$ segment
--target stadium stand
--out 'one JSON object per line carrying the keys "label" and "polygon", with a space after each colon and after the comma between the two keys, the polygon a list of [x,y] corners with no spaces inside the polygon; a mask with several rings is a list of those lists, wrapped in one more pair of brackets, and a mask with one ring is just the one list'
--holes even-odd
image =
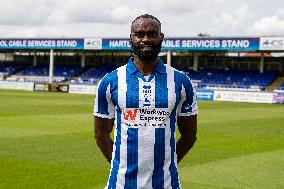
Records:
{"label": "stadium stand", "polygon": [[[278,76],[278,71],[267,71],[263,73],[259,73],[259,71],[238,70],[228,69],[224,70],[216,69],[203,69],[201,68],[197,71],[192,70],[192,68],[183,68],[183,70],[192,80],[196,88],[203,89],[233,90],[254,91],[261,91],[266,89]],[[110,64],[103,62],[105,63],[98,63],[89,65],[85,68],[82,68],[79,63],[57,64],[54,65],[54,82],[68,82],[74,84],[78,84],[97,85],[100,79],[107,73],[117,68],[117,65]],[[9,81],[20,81],[43,82],[49,82],[49,64],[40,64],[35,66],[18,64],[14,65],[10,64],[0,64],[0,74],[5,74],[5,77],[0,78],[1,80],[5,79]],[[284,90],[284,84],[283,84],[276,89],[280,91]]]}
{"label": "stadium stand", "polygon": [[[22,81],[43,82],[48,82],[49,78],[49,65],[45,64],[41,65],[33,66],[31,66],[21,71],[16,74],[14,74],[7,78],[7,80],[14,81]],[[85,70],[78,65],[80,64],[76,65],[55,65],[54,68],[54,81],[57,82],[62,82],[70,79],[80,74]]]}
{"label": "stadium stand", "polygon": [[97,85],[100,79],[104,77],[103,76],[115,69],[117,67],[105,66],[101,66],[97,68],[92,68],[87,71],[76,78],[72,80],[71,79],[71,83],[78,84],[82,84]]}
{"label": "stadium stand", "polygon": [[0,75],[10,75],[16,73],[24,68],[25,68],[25,66],[20,64],[0,64]]}
{"label": "stadium stand", "polygon": [[263,90],[271,84],[273,80],[277,77],[277,72],[272,71],[268,72],[262,74],[256,71],[250,71],[228,70],[211,70],[207,69],[201,70],[197,72],[189,69],[183,71],[190,77],[197,88],[212,89],[238,90],[254,91],[258,91]]}

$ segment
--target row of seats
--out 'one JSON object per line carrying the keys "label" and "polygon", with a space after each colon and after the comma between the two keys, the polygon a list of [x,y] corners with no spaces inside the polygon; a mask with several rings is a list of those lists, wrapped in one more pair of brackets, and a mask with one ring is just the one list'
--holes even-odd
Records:
{"label": "row of seats", "polygon": [[[223,89],[242,90],[240,89],[249,90],[262,90],[269,86],[273,80],[277,77],[277,72],[272,72],[260,73],[256,71],[223,70],[202,69],[198,71],[194,71],[190,69],[186,69],[182,71],[189,76],[192,80],[194,84],[197,88],[214,89]],[[70,81],[71,83],[97,85],[100,79],[107,73],[115,69],[115,66],[107,65],[100,65],[94,68],[83,68],[78,64],[74,65],[54,65],[54,75],[56,82]],[[4,73],[8,74],[7,80],[28,81],[36,81],[40,82],[44,81],[48,81],[49,71],[49,65],[46,64],[34,66],[12,65],[0,65],[0,74]],[[280,87],[284,88],[284,84]]]}
{"label": "row of seats", "polygon": [[0,74],[3,75],[9,75],[19,72],[20,70],[25,68],[25,66],[24,65],[16,64],[0,64]]}
{"label": "row of seats", "polygon": [[72,83],[85,84],[97,85],[100,79],[104,77],[103,76],[115,69],[117,67],[101,67],[103,66],[97,68],[93,68],[84,73],[78,77],[75,80],[71,80]]}
{"label": "row of seats", "polygon": [[[0,75],[5,76],[6,80],[15,81],[29,81],[42,82],[49,81],[49,65],[47,64],[38,65],[34,66],[30,65],[10,64],[9,65],[1,64],[0,65]],[[53,72],[55,82],[60,82],[69,80],[77,76],[86,71],[86,69],[81,67],[79,64],[75,64],[77,65],[54,65],[54,74]],[[1,78],[4,79],[4,77]]]}
{"label": "row of seats", "polygon": [[[55,65],[54,68],[54,76],[57,77],[65,77],[66,79],[70,79],[80,74],[84,71],[85,71],[84,69],[79,66],[81,65],[67,65],[69,66],[61,65]],[[17,75],[22,76],[49,76],[49,65],[38,65],[36,66],[31,66],[24,70],[18,73],[17,74]]]}
{"label": "row of seats", "polygon": [[196,83],[198,88],[218,88],[222,87],[236,89],[244,88],[250,90],[261,90],[265,88],[271,84],[276,78],[278,74],[277,72],[272,72],[260,73],[256,71],[250,71],[228,70],[211,70],[207,69],[196,71],[190,70],[188,69],[183,71]]}

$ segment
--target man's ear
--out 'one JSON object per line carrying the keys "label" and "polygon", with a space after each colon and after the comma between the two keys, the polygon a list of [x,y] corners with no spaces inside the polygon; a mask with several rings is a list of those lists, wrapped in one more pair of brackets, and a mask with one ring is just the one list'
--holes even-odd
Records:
{"label": "man's ear", "polygon": [[160,38],[163,39],[164,39],[164,34],[162,33],[160,33]]}
{"label": "man's ear", "polygon": [[132,34],[130,34],[129,37],[129,41],[132,42]]}

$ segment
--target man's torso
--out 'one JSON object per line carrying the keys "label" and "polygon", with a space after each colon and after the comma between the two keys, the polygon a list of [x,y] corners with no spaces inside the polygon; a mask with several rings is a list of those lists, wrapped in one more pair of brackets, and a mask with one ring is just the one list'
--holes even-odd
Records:
{"label": "man's torso", "polygon": [[180,78],[183,75],[169,66],[162,65],[148,78],[143,77],[140,72],[135,71],[135,67],[127,65],[119,68],[110,74],[110,83],[107,90],[116,109],[115,114],[116,122],[114,142],[114,149],[112,155],[111,170],[107,188],[116,188],[120,189],[127,188],[137,188],[141,189],[158,188],[180,188],[178,177],[175,134],[176,130],[176,121],[181,102],[183,101],[181,93],[184,92],[184,87]]}

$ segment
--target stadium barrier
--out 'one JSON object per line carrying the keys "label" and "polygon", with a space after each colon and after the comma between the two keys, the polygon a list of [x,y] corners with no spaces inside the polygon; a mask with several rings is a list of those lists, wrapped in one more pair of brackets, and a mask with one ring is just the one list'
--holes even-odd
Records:
{"label": "stadium barrier", "polygon": [[213,100],[214,94],[214,90],[203,90],[199,89],[196,91],[197,99],[200,100]]}
{"label": "stadium barrier", "polygon": [[35,83],[34,86],[34,91],[49,91],[49,88],[47,83]]}
{"label": "stadium barrier", "polygon": [[198,89],[196,93],[197,93],[197,99],[200,100],[206,100],[221,101],[240,102],[261,103],[267,103],[271,104],[273,103],[280,104],[284,104],[284,93],[268,92],[260,92],[240,91],[219,90],[200,90]]}
{"label": "stadium barrier", "polygon": [[63,92],[68,93],[69,91],[69,85],[67,84],[56,84],[40,83],[35,83],[34,86],[34,91],[43,91],[58,92]]}
{"label": "stadium barrier", "polygon": [[[16,75],[12,75],[6,78],[7,81],[11,81],[28,82],[49,82],[49,76],[22,76]],[[54,78],[53,76],[53,81],[56,82],[61,82],[65,80],[66,79],[65,77],[61,77],[55,76]]]}
{"label": "stadium barrier", "polygon": [[215,91],[214,92],[214,96],[213,100],[216,101],[222,101],[241,102],[245,102],[262,103],[273,103],[273,93],[263,92],[252,92],[234,91],[221,91],[217,90]]}
{"label": "stadium barrier", "polygon": [[284,93],[273,93],[273,103],[278,104],[284,104]]}
{"label": "stadium barrier", "polygon": [[13,89],[24,90],[33,91],[34,87],[34,83],[32,82],[22,82],[6,81],[0,81],[0,88],[3,89]]}
{"label": "stadium barrier", "polygon": [[95,94],[97,87],[98,86],[92,85],[79,85],[71,84],[73,85],[69,85],[69,93],[78,94]]}
{"label": "stadium barrier", "polygon": [[[259,92],[237,91],[213,90],[197,89],[197,100],[223,101],[240,102],[263,103],[268,103],[270,104],[275,103],[280,104],[284,104],[284,93],[268,92]],[[64,84],[52,84],[44,83],[22,82],[4,81],[0,81],[0,89],[16,89],[32,91],[62,92],[76,94],[89,94],[94,95],[98,86],[92,85],[86,85]]]}

